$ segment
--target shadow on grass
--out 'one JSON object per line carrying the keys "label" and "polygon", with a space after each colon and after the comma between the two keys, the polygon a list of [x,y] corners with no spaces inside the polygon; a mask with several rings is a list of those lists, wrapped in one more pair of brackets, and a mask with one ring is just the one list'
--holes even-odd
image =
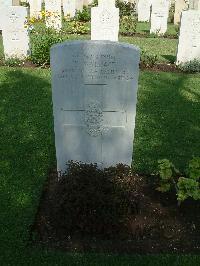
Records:
{"label": "shadow on grass", "polygon": [[[28,236],[28,226],[32,224],[43,184],[50,166],[55,163],[55,157],[52,110],[51,101],[50,76],[48,70],[27,70],[2,68],[0,75],[1,80],[0,87],[0,116],[1,134],[0,138],[1,170],[0,180],[1,184],[0,190],[0,209],[1,213],[0,220],[3,231],[1,236],[2,242],[0,247],[4,250],[8,247],[24,247]],[[194,155],[199,155],[200,145],[199,139],[200,127],[200,114],[199,76],[181,74],[141,72],[139,87],[139,99],[137,113],[136,129],[134,151],[135,165],[136,171],[149,173],[155,170],[158,159],[167,158],[183,169],[187,161]]]}
{"label": "shadow on grass", "polygon": [[160,55],[168,61],[168,62],[172,64],[175,63],[176,59],[176,56],[170,55]]}
{"label": "shadow on grass", "polygon": [[182,74],[142,72],[140,79],[140,87],[138,96],[139,100],[137,110],[136,126],[134,152],[134,166],[137,171],[148,174],[154,172],[157,167],[157,160],[165,158],[169,159],[183,171],[185,169],[188,162],[193,156],[199,156],[200,146],[199,138],[200,134],[200,95],[199,84],[200,80],[199,76]]}
{"label": "shadow on grass", "polygon": [[51,94],[49,78],[43,70],[26,70],[1,68],[0,77],[1,81],[0,86],[0,98],[1,102],[0,109],[0,123],[1,127],[0,146],[0,152],[1,156],[0,165],[1,171],[0,180],[1,184],[0,191],[1,213],[0,220],[1,226],[8,229],[3,232],[2,239],[2,246],[9,246],[22,244],[23,240],[28,238],[28,232],[24,229],[31,224],[35,214],[44,179],[46,178],[47,172],[51,164],[55,162],[54,154],[53,127],[51,100]]}

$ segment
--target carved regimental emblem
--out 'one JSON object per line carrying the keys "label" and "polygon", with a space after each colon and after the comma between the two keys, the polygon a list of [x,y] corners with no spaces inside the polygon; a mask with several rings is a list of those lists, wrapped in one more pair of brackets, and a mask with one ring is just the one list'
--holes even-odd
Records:
{"label": "carved regimental emblem", "polygon": [[86,128],[87,133],[92,136],[95,137],[96,137],[102,134],[102,133],[105,129],[103,125],[103,111],[101,107],[101,104],[97,101],[90,101],[86,106],[86,108],[84,114],[84,121]]}

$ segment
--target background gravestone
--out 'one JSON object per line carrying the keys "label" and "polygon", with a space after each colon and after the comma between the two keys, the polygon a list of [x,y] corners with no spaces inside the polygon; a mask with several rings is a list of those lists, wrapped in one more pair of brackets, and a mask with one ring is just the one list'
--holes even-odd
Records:
{"label": "background gravestone", "polygon": [[189,8],[192,9],[196,10],[200,10],[200,0],[190,0],[189,3]]}
{"label": "background gravestone", "polygon": [[29,38],[27,28],[25,28],[25,24],[27,19],[27,8],[20,6],[14,6],[8,8],[4,10],[4,14],[5,16],[4,18],[5,22],[3,26],[2,34],[3,38],[3,42],[5,58],[15,57],[20,59],[24,59],[28,55],[29,51]]}
{"label": "background gravestone", "polygon": [[60,30],[62,26],[61,15],[61,0],[45,0],[45,8],[46,16],[45,18],[46,22],[46,26],[52,28],[57,29],[55,30]]}
{"label": "background gravestone", "polygon": [[70,17],[74,17],[75,16],[76,8],[76,4],[75,0],[63,0],[63,8],[64,16],[68,16],[69,15]]}
{"label": "background gravestone", "polygon": [[12,0],[12,5],[15,6],[20,6],[20,0]]}
{"label": "background gravestone", "polygon": [[31,19],[33,17],[39,19],[37,18],[41,18],[41,14],[42,0],[29,0],[30,8],[30,15]]}
{"label": "background gravestone", "polygon": [[184,11],[182,12],[181,23],[179,39],[177,57],[177,64],[184,63],[194,59],[200,59],[200,11],[194,10],[187,10],[189,11]]}
{"label": "background gravestone", "polygon": [[151,5],[152,3],[151,2],[153,1],[149,0],[139,0],[137,10],[138,8],[138,21],[144,22],[148,22],[150,19]]}
{"label": "background gravestone", "polygon": [[81,11],[83,10],[83,0],[76,0],[76,10]]}
{"label": "background gravestone", "polygon": [[175,3],[175,9],[174,20],[174,24],[179,24],[180,22],[181,15],[182,11],[187,10],[188,8],[188,4],[186,0],[177,0]]}
{"label": "background gravestone", "polygon": [[5,12],[4,9],[6,9],[11,6],[12,6],[12,0],[0,0],[0,30],[2,30],[4,22],[5,22],[4,17],[5,16],[3,16]]}
{"label": "background gravestone", "polygon": [[101,0],[98,7],[93,7],[91,10],[91,40],[103,40],[118,41],[119,27],[119,9],[115,7],[114,2],[113,0],[112,1],[107,0],[107,3],[105,0]]}
{"label": "background gravestone", "polygon": [[152,5],[151,22],[151,26],[150,33],[153,33],[158,35],[162,35],[166,33],[167,29],[167,25],[169,12],[169,0],[152,0]]}
{"label": "background gravestone", "polygon": [[54,124],[57,161],[57,167],[58,171],[65,171],[67,160],[80,161],[86,163],[97,163],[100,167],[105,167],[122,163],[130,165],[132,161],[133,143],[136,109],[138,81],[139,67],[139,50],[134,46],[122,43],[116,43],[108,41],[73,41],[54,46],[51,50],[51,64],[53,96]]}

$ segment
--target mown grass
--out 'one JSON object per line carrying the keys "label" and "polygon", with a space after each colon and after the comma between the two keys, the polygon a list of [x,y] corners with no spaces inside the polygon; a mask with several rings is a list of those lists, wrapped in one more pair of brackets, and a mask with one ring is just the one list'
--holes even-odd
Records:
{"label": "mown grass", "polygon": [[[149,22],[137,22],[136,32],[138,33],[149,34],[150,34],[150,28],[151,26]],[[166,34],[169,35],[177,36],[177,26],[176,26],[172,23],[168,23],[168,26]]]}
{"label": "mown grass", "polygon": [[[51,97],[50,74],[49,70],[36,69],[0,68],[0,126],[1,130],[0,139],[0,230],[0,265],[21,265],[98,265],[153,265],[199,266],[200,262],[199,256],[170,256],[166,255],[154,256],[136,256],[96,254],[68,254],[60,252],[48,251],[41,248],[33,248],[29,242],[29,231],[38,207],[41,191],[49,169],[55,166],[55,156]],[[199,155],[200,145],[199,139],[200,125],[199,107],[200,97],[200,75],[192,75],[165,73],[141,72],[140,76],[134,148],[134,166],[137,171],[149,173],[156,169],[156,160],[163,157],[171,159],[176,164],[183,169],[187,161],[194,155]]]}

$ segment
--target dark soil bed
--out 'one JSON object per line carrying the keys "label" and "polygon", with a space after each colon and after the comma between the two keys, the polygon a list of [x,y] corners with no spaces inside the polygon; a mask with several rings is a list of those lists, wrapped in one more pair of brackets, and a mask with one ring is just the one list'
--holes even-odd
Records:
{"label": "dark soil bed", "polygon": [[174,39],[178,39],[178,35],[166,34],[165,34],[161,36],[150,34],[150,30],[148,33],[130,32],[120,32],[121,37],[122,36],[131,37],[146,38],[159,38]]}
{"label": "dark soil bed", "polygon": [[93,169],[81,167],[77,170],[75,166],[71,167],[71,173],[67,175],[58,178],[56,171],[51,172],[44,188],[35,222],[31,229],[31,240],[33,245],[42,245],[46,248],[63,250],[73,252],[96,252],[113,253],[146,254],[171,253],[185,253],[200,254],[200,203],[188,200],[178,207],[175,196],[168,194],[162,194],[155,190],[155,184],[151,182],[156,177],[144,177],[130,174],[129,169],[121,165],[116,169],[112,168],[103,173],[93,167]]}
{"label": "dark soil bed", "polygon": [[156,64],[152,66],[150,65],[144,65],[141,61],[140,65],[140,69],[143,70],[148,70],[154,72],[168,72],[183,73],[175,64],[159,63]]}

